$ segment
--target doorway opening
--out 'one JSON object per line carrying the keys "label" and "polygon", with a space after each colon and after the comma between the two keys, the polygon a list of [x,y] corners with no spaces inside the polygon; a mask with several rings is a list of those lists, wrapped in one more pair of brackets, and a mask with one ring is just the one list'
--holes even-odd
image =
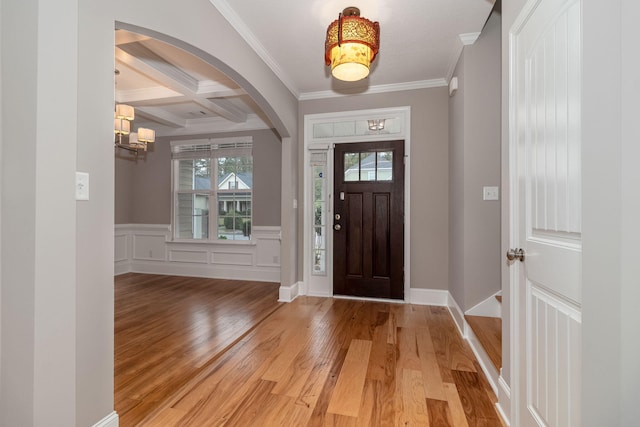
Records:
{"label": "doorway opening", "polygon": [[410,222],[408,213],[410,209],[410,175],[408,158],[410,154],[410,107],[393,108],[309,115],[305,116],[303,231],[304,254],[303,265],[303,282],[299,289],[299,294],[325,297],[336,295],[403,300],[410,297],[410,248],[409,244]]}

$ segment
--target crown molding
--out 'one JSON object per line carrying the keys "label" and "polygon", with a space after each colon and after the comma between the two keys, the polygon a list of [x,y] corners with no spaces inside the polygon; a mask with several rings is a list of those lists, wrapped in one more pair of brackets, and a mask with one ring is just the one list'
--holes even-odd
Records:
{"label": "crown molding", "polygon": [[364,95],[393,92],[440,87],[444,87],[448,85],[447,80],[443,78],[435,79],[418,81],[392,84],[380,85],[372,86],[364,90],[359,89],[355,89],[351,91],[336,92],[331,90],[327,91],[309,92],[303,93],[298,97],[299,101],[314,100],[318,99],[335,98],[346,96]]}
{"label": "crown molding", "polygon": [[300,95],[291,78],[283,70],[280,66],[268,53],[266,49],[255,35],[233,9],[231,8],[226,0],[208,0],[222,15],[247,43],[258,55],[275,74],[297,99]]}
{"label": "crown molding", "polygon": [[477,40],[481,33],[479,32],[474,32],[470,33],[467,33],[459,34],[460,41],[461,41],[463,45],[470,45],[474,44],[476,40]]}

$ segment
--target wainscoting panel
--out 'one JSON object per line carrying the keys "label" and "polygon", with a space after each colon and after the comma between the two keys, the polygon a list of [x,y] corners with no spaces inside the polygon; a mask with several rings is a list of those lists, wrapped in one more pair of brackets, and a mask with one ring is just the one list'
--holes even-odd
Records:
{"label": "wainscoting panel", "polygon": [[163,235],[145,235],[133,234],[133,260],[143,260],[164,261],[166,258],[166,247],[165,243],[166,237]]}
{"label": "wainscoting panel", "polygon": [[128,234],[117,234],[116,232],[115,239],[115,250],[114,261],[117,263],[121,261],[126,261],[129,259],[129,255],[128,246],[129,246],[128,239]]}
{"label": "wainscoting panel", "polygon": [[252,254],[248,253],[225,251],[220,251],[216,250],[211,253],[211,264],[224,265],[249,266],[253,266],[253,258]]}
{"label": "wainscoting panel", "polygon": [[280,282],[280,227],[266,227],[254,226],[252,230],[252,240],[244,242],[171,242],[171,229],[169,225],[139,224],[115,225],[115,262],[114,271],[116,275],[131,272],[217,278],[274,282]]}
{"label": "wainscoting panel", "polygon": [[207,264],[208,251],[179,250],[169,250],[169,262],[178,262]]}

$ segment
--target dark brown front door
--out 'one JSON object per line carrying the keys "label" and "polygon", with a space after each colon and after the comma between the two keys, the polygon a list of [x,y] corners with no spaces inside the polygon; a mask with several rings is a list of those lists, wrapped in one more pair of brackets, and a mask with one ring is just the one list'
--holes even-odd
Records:
{"label": "dark brown front door", "polygon": [[404,252],[404,141],[390,141],[388,142],[337,144],[335,148],[334,205],[334,294],[356,296],[400,299],[404,298],[403,270]]}

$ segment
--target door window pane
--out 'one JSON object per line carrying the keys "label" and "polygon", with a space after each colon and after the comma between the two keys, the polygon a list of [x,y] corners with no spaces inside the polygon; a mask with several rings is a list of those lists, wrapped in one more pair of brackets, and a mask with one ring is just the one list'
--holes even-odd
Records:
{"label": "door window pane", "polygon": [[382,152],[370,152],[344,153],[344,182],[350,182],[359,181],[363,182],[378,181],[391,181],[393,174],[393,151],[384,151]]}
{"label": "door window pane", "polygon": [[360,170],[360,181],[376,181],[376,152],[369,153],[365,153],[361,153]]}
{"label": "door window pane", "polygon": [[360,181],[359,172],[359,165],[360,153],[344,153],[344,181]]}
{"label": "door window pane", "polygon": [[389,151],[383,152],[377,152],[377,181],[391,181],[393,173],[393,152]]}

